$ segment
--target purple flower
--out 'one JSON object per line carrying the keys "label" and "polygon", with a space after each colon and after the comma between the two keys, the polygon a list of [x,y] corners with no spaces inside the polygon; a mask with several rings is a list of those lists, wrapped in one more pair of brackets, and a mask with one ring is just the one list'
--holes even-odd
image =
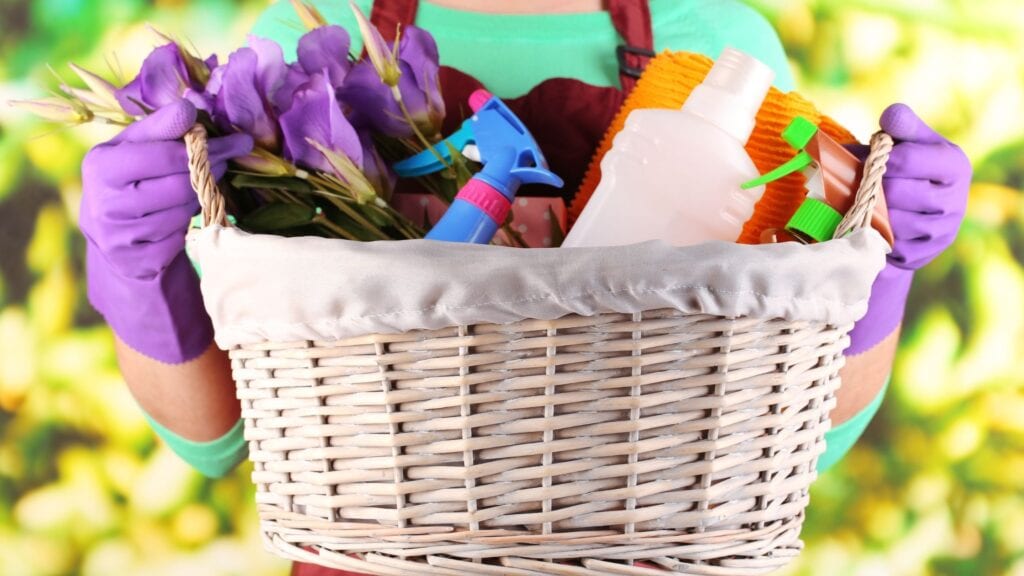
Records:
{"label": "purple flower", "polygon": [[298,42],[297,51],[298,63],[307,75],[312,75],[326,70],[331,84],[336,88],[341,86],[351,66],[348,57],[350,46],[350,38],[347,32],[341,27],[332,25],[320,27],[310,31],[303,35]]}
{"label": "purple flower", "polygon": [[242,48],[231,54],[218,79],[210,81],[216,91],[214,118],[223,128],[233,128],[251,135],[259,145],[269,150],[278,150],[280,141],[278,127],[270,98],[285,76],[286,70],[279,47],[275,53],[264,45],[262,55],[253,48]]}
{"label": "purple flower", "polygon": [[405,119],[395,95],[396,90],[416,126],[427,136],[434,136],[440,131],[445,111],[439,84],[439,65],[436,44],[428,32],[414,26],[405,27],[399,43],[398,66],[401,73],[394,89],[384,83],[372,62],[364,60],[353,67],[338,95],[352,110],[353,122],[360,126],[393,137],[410,137],[413,133],[412,128]]}
{"label": "purple flower", "polygon": [[325,74],[317,74],[294,94],[294,100],[289,110],[280,117],[280,124],[284,137],[286,159],[306,167],[326,172],[332,172],[332,166],[328,159],[313,143],[319,144],[323,148],[343,154],[359,168],[363,167],[363,150],[358,134],[343,114],[334,90]]}
{"label": "purple flower", "polygon": [[190,77],[187,65],[182,56],[180,48],[172,42],[156,48],[145,59],[138,75],[128,84],[116,92],[116,98],[125,112],[132,115],[141,115],[181,99],[188,90],[203,91],[203,86]]}
{"label": "purple flower", "polygon": [[398,85],[404,98],[408,98],[407,94],[415,93],[423,98],[423,107],[415,108],[407,103],[414,119],[418,124],[422,121],[437,128],[439,130],[445,114],[445,107],[440,88],[439,73],[439,56],[436,43],[431,35],[424,30],[415,26],[408,26],[403,31],[399,46],[399,59],[403,75],[407,79],[411,76],[418,91],[414,91],[410,86]]}

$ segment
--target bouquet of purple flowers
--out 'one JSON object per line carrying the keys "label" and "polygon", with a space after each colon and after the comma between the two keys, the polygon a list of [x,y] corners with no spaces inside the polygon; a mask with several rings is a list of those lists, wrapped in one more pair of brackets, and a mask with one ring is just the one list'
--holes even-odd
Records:
{"label": "bouquet of purple flowers", "polygon": [[[246,231],[290,235],[318,235],[358,240],[421,238],[424,231],[393,208],[390,202],[397,179],[389,165],[397,160],[430,148],[440,141],[445,109],[439,86],[439,61],[436,43],[428,32],[413,26],[405,27],[391,47],[353,3],[365,50],[361,57],[350,55],[350,36],[344,28],[329,24],[311,5],[291,0],[308,30],[298,42],[296,63],[286,63],[280,45],[262,38],[250,37],[248,46],[236,50],[222,63],[215,55],[204,59],[171,38],[148,55],[136,77],[120,88],[93,73],[71,65],[86,87],[61,86],[62,94],[50,98],[13,103],[49,119],[69,123],[96,121],[125,125],[183,97],[195,105],[207,130],[214,136],[242,132],[250,135],[256,144],[251,154],[233,161],[221,186],[231,217]],[[449,161],[438,155],[446,170],[418,178],[420,185],[449,203],[478,167],[453,150]]]}

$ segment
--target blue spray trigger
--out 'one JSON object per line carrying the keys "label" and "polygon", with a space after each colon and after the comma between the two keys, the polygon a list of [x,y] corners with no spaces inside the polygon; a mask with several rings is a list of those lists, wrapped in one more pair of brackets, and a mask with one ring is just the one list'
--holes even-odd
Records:
{"label": "blue spray trigger", "polygon": [[511,176],[523,184],[540,184],[560,188],[564,185],[564,181],[557,175],[552,172],[541,167],[544,165],[544,159],[537,156],[537,150],[528,149],[520,151],[516,160],[515,166],[510,172]]}
{"label": "blue spray trigger", "polygon": [[521,121],[500,98],[492,97],[478,108],[474,118],[474,131],[477,137],[476,144],[480,151],[481,160],[485,165],[499,155],[513,153],[514,157],[510,163],[512,167],[508,173],[501,175],[495,183],[499,189],[516,189],[520,183],[533,184],[544,184],[560,188],[564,183],[558,176],[550,171],[545,158],[533,136]]}
{"label": "blue spray trigger", "polygon": [[430,149],[424,150],[410,157],[404,159],[394,164],[393,168],[397,176],[402,178],[423,176],[442,170],[445,166],[438,158],[439,154],[448,165],[452,162],[451,153],[452,148],[460,152],[468,145],[476,141],[471,120],[471,118],[463,122],[462,126],[454,133]]}

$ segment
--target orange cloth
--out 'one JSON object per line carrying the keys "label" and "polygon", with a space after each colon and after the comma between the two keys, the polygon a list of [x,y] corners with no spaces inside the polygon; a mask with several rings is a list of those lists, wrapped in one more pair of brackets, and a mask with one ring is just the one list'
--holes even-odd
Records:
{"label": "orange cloth", "polygon": [[[569,219],[575,221],[601,179],[600,161],[611,146],[613,138],[623,127],[629,112],[639,108],[660,108],[675,109],[681,107],[694,87],[703,81],[712,64],[712,60],[702,55],[684,52],[664,52],[651,60],[639,81],[608,129],[592,160],[588,171],[569,209]],[[787,93],[772,88],[757,116],[755,129],[745,148],[760,173],[765,173],[788,161],[797,153],[781,138],[781,134],[795,116],[803,116],[819,126],[821,130],[842,144],[855,142],[855,138],[844,128],[828,117],[821,114],[812,104],[795,92]],[[805,177],[797,173],[768,184],[765,193],[755,207],[754,216],[746,223],[738,242],[750,244],[758,243],[762,231],[769,228],[783,228],[805,197]]]}

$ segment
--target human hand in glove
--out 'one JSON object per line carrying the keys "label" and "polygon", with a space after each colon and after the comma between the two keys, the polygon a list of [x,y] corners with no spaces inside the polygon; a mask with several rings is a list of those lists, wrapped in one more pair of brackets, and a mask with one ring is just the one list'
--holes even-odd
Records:
{"label": "human hand in glove", "polygon": [[894,104],[885,110],[880,119],[880,128],[893,137],[895,145],[888,161],[883,186],[895,242],[886,264],[873,285],[867,313],[850,332],[851,343],[846,355],[860,354],[872,348],[893,332],[901,323],[906,301],[914,271],[929,263],[953,243],[964,215],[972,174],[971,164],[962,150],[928,126],[906,104]]}
{"label": "human hand in glove", "polygon": [[[189,181],[186,150],[181,138],[196,122],[196,110],[190,102],[181,100],[165,106],[123,130],[117,137],[92,149],[82,162],[83,189],[79,225],[87,241],[87,289],[90,302],[105,318],[116,334],[129,346],[147,356],[165,363],[180,363],[199,356],[212,342],[212,326],[203,306],[196,275],[184,253],[185,235],[192,217],[199,211],[199,203]],[[248,154],[254,145],[248,135],[236,134],[209,140],[209,156],[214,176],[219,179],[227,171],[227,160]]]}

